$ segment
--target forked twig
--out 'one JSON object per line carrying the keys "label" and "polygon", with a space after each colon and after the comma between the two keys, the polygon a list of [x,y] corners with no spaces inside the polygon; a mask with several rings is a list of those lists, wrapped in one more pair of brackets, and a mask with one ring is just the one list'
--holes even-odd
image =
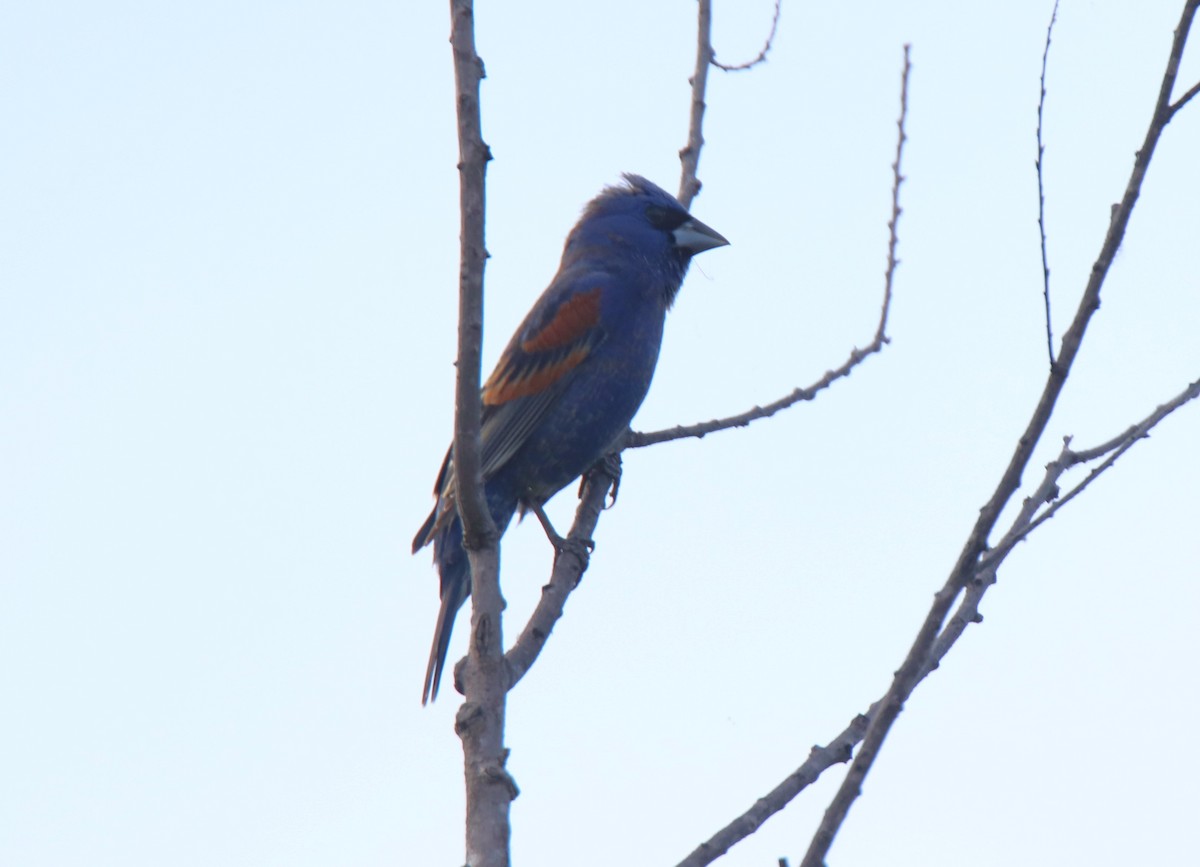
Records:
{"label": "forked twig", "polygon": [[905,121],[907,116],[907,88],[910,69],[910,45],[904,46],[904,63],[901,92],[901,111],[897,124],[898,134],[894,161],[891,166],[893,173],[891,213],[888,225],[889,235],[883,297],[877,328],[871,342],[862,348],[855,347],[841,366],[827,372],[811,386],[796,388],[790,393],[768,404],[754,407],[734,416],[646,433],[630,431],[623,442],[623,448],[638,448],[690,437],[702,438],[708,434],[737,427],[744,427],[757,420],[769,417],[800,402],[814,399],[817,394],[839,380],[846,377],[868,357],[881,351],[889,341],[886,331],[893,293],[894,277],[899,261],[896,255],[898,240],[897,228],[902,209],[899,202],[900,187],[904,179],[901,170],[903,148],[906,141]]}

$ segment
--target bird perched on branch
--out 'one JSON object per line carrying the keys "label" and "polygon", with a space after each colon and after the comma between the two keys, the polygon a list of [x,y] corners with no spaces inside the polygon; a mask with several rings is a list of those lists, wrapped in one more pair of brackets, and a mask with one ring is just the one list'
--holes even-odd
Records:
{"label": "bird perched on branch", "polygon": [[[501,535],[517,510],[535,509],[603,458],[625,431],[647,393],[660,351],[665,315],[676,296],[693,255],[729,243],[720,234],[692,217],[674,197],[641,176],[626,174],[622,185],[607,188],[588,204],[567,239],[558,272],[515,333],[482,389],[481,459],[486,504]],[[471,577],[455,500],[454,468],[448,451],[435,485],[436,506],[413,539],[413,553],[431,543],[440,578],[440,607],[424,685],[422,704],[437,696],[455,616],[471,592]]]}

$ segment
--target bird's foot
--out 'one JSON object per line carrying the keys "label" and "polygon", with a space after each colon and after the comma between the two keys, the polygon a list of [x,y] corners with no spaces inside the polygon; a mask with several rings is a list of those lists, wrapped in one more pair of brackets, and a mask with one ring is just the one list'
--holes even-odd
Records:
{"label": "bird's foot", "polygon": [[555,550],[555,563],[558,557],[566,553],[574,554],[579,560],[582,565],[580,572],[586,571],[590,558],[590,554],[595,550],[595,544],[594,540],[560,536],[554,528],[544,510],[540,505],[530,505],[530,510],[534,513]]}
{"label": "bird's foot", "polygon": [[578,586],[590,563],[590,557],[595,548],[595,542],[590,539],[583,539],[568,537],[562,540],[562,546],[556,546],[555,564],[557,564],[559,557],[565,554],[573,555],[579,564],[578,575],[574,582],[574,586]]}
{"label": "bird's foot", "polygon": [[617,451],[605,455],[582,476],[579,491],[579,497],[582,498],[585,487],[589,482],[594,481],[607,484],[611,498],[604,508],[610,508],[616,504],[622,473],[622,464],[621,453]]}

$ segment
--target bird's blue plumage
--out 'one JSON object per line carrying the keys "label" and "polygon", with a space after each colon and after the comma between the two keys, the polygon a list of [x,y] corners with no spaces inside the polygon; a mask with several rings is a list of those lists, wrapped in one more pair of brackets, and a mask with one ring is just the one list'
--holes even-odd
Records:
{"label": "bird's blue plumage", "polygon": [[[566,242],[559,271],[520,325],[482,389],[481,450],[486,503],[501,534],[519,507],[539,506],[601,459],[626,429],[646,395],[659,354],[665,318],[694,254],[728,243],[722,236],[690,216],[673,196],[640,176],[625,175],[623,185],[608,188],[588,204]],[[437,694],[454,619],[470,592],[469,568],[454,498],[453,467],[448,453],[435,485],[436,506],[412,542],[414,553],[432,542],[440,580],[441,605],[424,686],[423,703]]]}

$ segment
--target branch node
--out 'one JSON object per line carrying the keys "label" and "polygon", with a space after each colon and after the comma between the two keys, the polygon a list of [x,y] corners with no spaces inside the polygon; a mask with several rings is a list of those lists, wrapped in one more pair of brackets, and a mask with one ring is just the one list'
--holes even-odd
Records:
{"label": "branch node", "polygon": [[485,766],[482,770],[483,776],[487,783],[500,785],[505,788],[510,801],[514,800],[520,795],[520,790],[511,774],[499,762]]}
{"label": "branch node", "polygon": [[482,721],[484,714],[482,707],[478,703],[464,702],[457,711],[454,726],[456,734],[461,737],[472,729]]}

